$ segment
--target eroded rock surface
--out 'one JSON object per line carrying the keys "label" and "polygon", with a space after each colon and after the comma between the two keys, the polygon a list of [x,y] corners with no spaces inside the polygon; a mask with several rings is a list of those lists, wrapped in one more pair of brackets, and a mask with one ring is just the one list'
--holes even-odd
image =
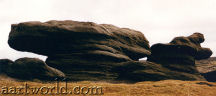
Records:
{"label": "eroded rock surface", "polygon": [[170,43],[172,45],[182,45],[189,46],[195,50],[197,51],[195,55],[195,59],[198,60],[205,59],[209,58],[212,54],[213,52],[208,48],[204,48],[200,46],[202,45],[199,45],[205,41],[204,35],[200,33],[195,33],[187,37],[182,37],[184,36],[180,37],[177,37],[173,39]]}
{"label": "eroded rock surface", "polygon": [[[148,41],[142,33],[138,31],[126,28],[119,28],[115,26],[106,24],[98,24],[90,22],[79,22],[66,20],[68,21],[50,21],[42,23],[43,22],[26,22],[17,24],[13,24],[9,37],[8,44],[13,48],[20,51],[26,51],[48,56],[46,63],[47,64],[52,67],[60,70],[65,73],[66,77],[70,80],[104,80],[108,81],[111,80],[130,81],[134,82],[141,81],[153,81],[170,79],[185,80],[205,80],[196,69],[195,64],[195,60],[198,60],[208,58],[212,55],[212,51],[208,48],[204,48],[200,46],[200,43],[204,42],[204,36],[200,33],[195,33],[187,37],[177,37],[167,44],[155,44],[150,49]],[[148,57],[148,61],[139,61],[137,60],[144,57]],[[22,76],[21,74],[17,74],[18,76]]]}
{"label": "eroded rock surface", "polygon": [[111,68],[117,64],[121,62],[133,61],[150,55],[151,54],[148,40],[145,37],[141,32],[134,30],[126,28],[119,28],[115,26],[106,24],[98,24],[90,22],[83,22],[71,21],[49,21],[44,23],[38,22],[26,22],[12,25],[12,28],[10,33],[8,42],[11,47],[17,50],[22,51],[26,51],[48,56],[46,63],[50,66],[58,69],[62,71],[69,77],[74,80],[100,80],[103,78],[107,79],[111,79],[116,78],[116,74],[110,72]]}
{"label": "eroded rock surface", "polygon": [[176,70],[172,68],[164,66],[163,64],[158,64],[153,62],[145,61],[128,61],[130,62],[125,62],[120,64],[113,69],[113,71],[117,72],[119,75],[117,79],[116,80],[124,81],[125,80],[131,82],[149,81],[156,81],[172,79],[175,80],[187,80],[191,81],[196,80],[203,81],[206,79],[198,73],[194,68],[195,67],[189,66],[184,66],[186,67],[174,65],[172,66],[178,66],[176,67],[182,70]]}
{"label": "eroded rock surface", "polygon": [[[198,79],[192,78],[196,80],[203,79],[203,78],[200,74],[196,68],[195,64],[195,60],[198,60],[208,58],[212,55],[212,51],[208,48],[202,48],[200,45],[200,43],[204,42],[204,36],[200,33],[195,33],[187,37],[177,37],[173,39],[170,43],[166,44],[156,44],[151,47],[152,54],[153,55],[149,56],[148,61],[154,62],[158,64],[160,64],[166,68],[167,68],[170,70],[178,72],[182,72],[193,75],[193,76],[198,77],[199,77]],[[189,76],[185,78],[191,78]]]}
{"label": "eroded rock surface", "polygon": [[106,56],[102,59],[108,59],[113,58],[122,61],[137,60],[144,57],[149,56],[151,53],[149,48],[149,44],[147,40],[141,32],[125,28],[119,28],[112,25],[102,24],[100,25],[95,23],[89,22],[65,21],[49,21],[44,23],[38,22],[26,22],[12,25],[12,28],[10,33],[8,42],[11,47],[17,50],[22,51],[26,51],[48,56],[56,56],[64,54],[73,56],[90,54],[92,56],[97,56],[99,55]]}
{"label": "eroded rock surface", "polygon": [[7,75],[11,77],[26,80],[31,80],[35,79],[44,80],[49,80],[53,81],[57,78],[63,78],[66,76],[62,72],[45,64],[45,62],[39,59],[35,58],[20,58],[14,62],[10,60],[6,59],[0,60],[0,68],[2,73]]}
{"label": "eroded rock surface", "polygon": [[211,57],[211,58],[200,60],[196,60],[196,65],[198,70],[201,74],[201,75],[205,77],[207,81],[214,82],[216,82],[216,57]]}

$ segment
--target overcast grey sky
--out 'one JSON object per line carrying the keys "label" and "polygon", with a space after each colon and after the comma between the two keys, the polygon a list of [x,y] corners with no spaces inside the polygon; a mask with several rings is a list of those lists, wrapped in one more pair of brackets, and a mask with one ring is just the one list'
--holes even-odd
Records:
{"label": "overcast grey sky", "polygon": [[[15,50],[10,48],[7,43],[8,35],[10,31],[10,24],[28,21],[42,21],[42,22],[50,20],[69,20],[86,21],[90,21],[95,22],[100,24],[102,23],[111,24],[115,25],[119,27],[125,27],[137,30],[142,32],[147,38],[150,42],[150,45],[157,43],[166,43],[171,41],[174,37],[179,36],[186,36],[191,34],[195,32],[200,32],[204,34],[206,39],[205,43],[202,44],[203,46],[211,48],[215,53],[216,51],[216,11],[216,0],[0,0],[0,59],[4,58],[8,58],[14,60],[23,57],[37,57],[45,60],[46,56],[42,56],[31,53],[23,52],[19,52]],[[214,53],[213,56],[216,56]]]}

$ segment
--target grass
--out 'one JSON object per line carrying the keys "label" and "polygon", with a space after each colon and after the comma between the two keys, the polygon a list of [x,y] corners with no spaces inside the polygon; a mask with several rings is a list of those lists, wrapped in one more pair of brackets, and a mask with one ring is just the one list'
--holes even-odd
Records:
{"label": "grass", "polygon": [[[203,81],[190,81],[170,80],[164,80],[162,81],[158,81],[154,82],[150,81],[140,82],[133,84],[127,84],[123,83],[115,84],[104,82],[94,82],[90,81],[74,82],[69,82],[68,85],[68,89],[78,88],[78,86],[85,88],[83,92],[87,92],[86,88],[90,88],[94,86],[100,87],[101,85],[103,93],[103,95],[102,96],[216,96],[216,83],[209,82]],[[55,82],[36,82],[26,81],[26,82],[14,80],[14,79],[3,77],[1,77],[0,82],[0,90],[2,93],[2,87],[12,87],[25,86],[26,83],[33,88],[37,87],[38,88],[45,86],[55,86],[58,84]],[[34,95],[30,94],[27,96],[100,96],[102,95],[90,95],[90,91],[87,95],[80,94],[82,95],[77,95],[73,93],[72,94],[64,95],[61,94],[57,95],[45,95],[38,93],[40,94]],[[0,94],[0,96],[24,96],[24,94],[20,95],[14,94],[5,95],[7,94]],[[59,85],[64,86],[65,86],[65,82],[60,82]],[[56,93],[57,89],[52,92]],[[96,92],[95,89],[94,92]],[[101,92],[100,89],[99,92]]]}

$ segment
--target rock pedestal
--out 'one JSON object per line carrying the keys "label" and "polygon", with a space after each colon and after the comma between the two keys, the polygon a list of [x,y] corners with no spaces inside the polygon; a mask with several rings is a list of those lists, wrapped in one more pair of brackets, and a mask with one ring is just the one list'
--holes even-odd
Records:
{"label": "rock pedestal", "polygon": [[136,60],[150,55],[151,54],[148,40],[144,36],[141,32],[126,28],[119,28],[115,26],[106,24],[98,24],[90,22],[83,22],[71,21],[49,21],[44,23],[38,22],[26,22],[12,25],[12,28],[10,33],[8,42],[11,47],[17,50],[22,51],[26,51],[48,56],[46,63],[50,66],[58,69],[64,72],[66,76],[73,80],[90,80],[113,79],[117,77],[115,73],[110,72],[111,68],[120,62],[124,62]]}

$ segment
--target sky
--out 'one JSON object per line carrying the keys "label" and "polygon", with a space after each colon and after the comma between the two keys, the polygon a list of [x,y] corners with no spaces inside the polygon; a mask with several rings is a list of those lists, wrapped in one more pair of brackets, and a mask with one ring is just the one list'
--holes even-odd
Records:
{"label": "sky", "polygon": [[29,21],[39,21],[43,22],[51,20],[66,20],[85,21],[89,21],[94,22],[100,24],[112,24],[119,27],[134,29],[142,32],[149,41],[151,45],[158,43],[167,43],[171,41],[174,37],[181,36],[187,36],[192,34],[195,32],[199,32],[204,34],[206,41],[202,45],[202,46],[211,48],[214,54],[211,56],[216,56],[215,51],[216,53],[216,0],[0,0],[0,59],[8,58],[12,60],[15,60],[22,57],[28,57],[39,58],[45,60],[47,56],[44,56],[28,52],[23,52],[17,51],[9,47],[7,43],[8,37],[10,30],[12,24]]}

